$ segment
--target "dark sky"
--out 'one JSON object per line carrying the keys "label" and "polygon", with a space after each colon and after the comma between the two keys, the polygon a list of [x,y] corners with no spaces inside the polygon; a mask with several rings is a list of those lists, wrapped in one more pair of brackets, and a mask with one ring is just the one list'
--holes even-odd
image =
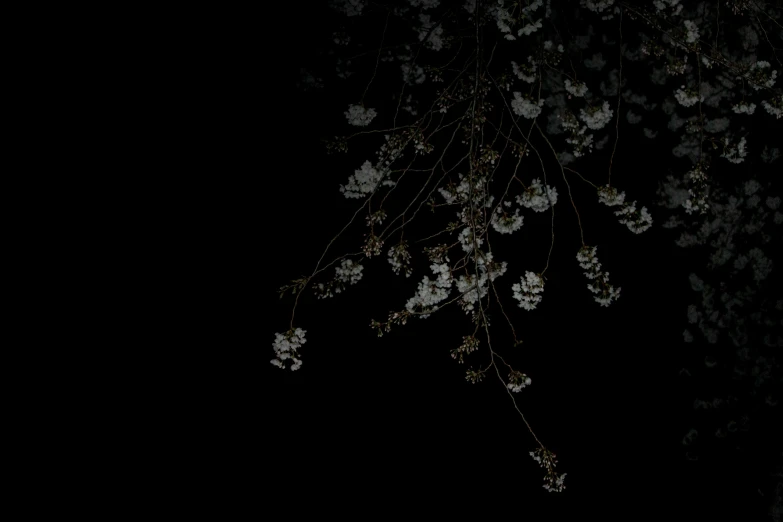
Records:
{"label": "dark sky", "polygon": [[[567,472],[565,493],[544,492],[542,471],[527,454],[537,446],[496,377],[472,386],[463,377],[469,364],[459,365],[449,354],[472,329],[466,315],[456,307],[424,320],[415,319],[379,339],[369,327],[370,319],[383,319],[391,309],[402,309],[422,274],[421,268],[408,280],[392,275],[385,255],[366,261],[363,280],[335,298],[317,301],[309,290],[300,301],[295,325],[308,330],[301,370],[284,372],[271,366],[273,333],[287,330],[293,298],[279,299],[276,289],[297,277],[308,275],[331,237],[341,228],[359,203],[344,198],[337,189],[365,158],[360,151],[337,157],[326,155],[318,139],[346,131],[342,117],[345,96],[341,89],[302,94],[295,89],[300,64],[317,62],[318,28],[328,33],[316,11],[306,14],[285,65],[284,84],[264,126],[274,129],[266,144],[279,160],[269,163],[260,176],[275,180],[269,187],[272,202],[261,240],[273,274],[265,298],[273,310],[262,349],[262,375],[269,388],[263,419],[269,437],[264,471],[276,485],[266,491],[291,503],[292,515],[311,506],[348,515],[412,511],[433,515],[480,508],[488,519],[511,512],[535,521],[590,513],[612,520],[651,516],[724,520],[754,520],[767,503],[754,484],[765,480],[756,453],[770,455],[769,425],[743,435],[747,440],[702,447],[699,461],[687,461],[681,440],[686,431],[700,422],[693,407],[694,393],[708,385],[681,377],[680,369],[697,365],[704,357],[703,345],[683,343],[687,305],[697,300],[688,283],[688,273],[704,268],[703,251],[689,252],[673,244],[676,234],[656,226],[639,236],[631,233],[604,207],[588,206],[582,220],[614,285],[623,287],[620,301],[605,309],[593,301],[574,255],[579,246],[569,202],[564,195],[556,207],[556,240],[541,309],[529,313],[505,302],[523,345],[514,348],[499,315],[492,345],[514,366],[531,376],[533,385],[517,395],[519,405],[541,441],[558,455],[560,472]],[[651,209],[656,179],[666,173],[666,158],[638,165],[647,143],[623,136],[614,169],[618,185]],[[364,232],[363,225],[352,228],[328,257],[357,250]],[[524,227],[547,230],[549,213],[527,216]],[[589,162],[578,167],[599,181],[606,164]],[[487,363],[481,352],[471,355],[472,366]],[[507,273],[495,282],[506,289],[513,282]],[[514,263],[515,247],[506,247],[504,260]],[[542,250],[549,246],[541,243],[518,247]]]}

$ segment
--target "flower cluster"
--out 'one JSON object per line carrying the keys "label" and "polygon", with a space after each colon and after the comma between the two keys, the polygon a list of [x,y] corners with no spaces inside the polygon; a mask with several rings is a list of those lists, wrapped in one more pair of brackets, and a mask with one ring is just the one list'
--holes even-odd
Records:
{"label": "flower cluster", "polygon": [[777,71],[773,70],[768,75],[762,71],[770,68],[771,64],[766,61],[757,61],[751,68],[751,72],[750,77],[751,81],[751,85],[754,90],[758,90],[762,87],[770,88],[774,85],[777,75]]}
{"label": "flower cluster", "polygon": [[344,194],[346,198],[360,198],[373,192],[381,179],[383,178],[383,173],[375,168],[369,161],[365,161],[360,169],[355,170],[355,173],[349,177],[349,182],[345,185],[340,186],[340,192]]}
{"label": "flower cluster", "polygon": [[528,119],[535,119],[541,112],[541,108],[544,104],[544,99],[539,99],[537,103],[523,97],[520,92],[513,92],[515,99],[511,101],[511,108],[516,115],[523,116]]}
{"label": "flower cluster", "polygon": [[619,297],[621,288],[616,289],[608,283],[609,272],[601,272],[601,265],[596,256],[596,247],[583,246],[577,254],[577,259],[580,265],[585,271],[585,276],[596,282],[587,284],[588,289],[595,294],[594,300],[603,306],[608,306]]}
{"label": "flower cluster", "polygon": [[742,163],[747,154],[746,145],[746,138],[742,137],[738,143],[729,145],[729,140],[724,137],[724,152],[720,155],[732,163]]}
{"label": "flower cluster", "polygon": [[338,10],[342,11],[345,15],[350,17],[354,16],[361,15],[362,11],[365,6],[364,0],[337,0],[334,5]]}
{"label": "flower cluster", "polygon": [[474,309],[474,304],[481,298],[485,297],[488,291],[488,282],[493,281],[499,276],[503,275],[507,270],[507,264],[505,261],[500,263],[494,262],[492,252],[486,252],[478,256],[476,260],[479,268],[479,277],[477,282],[474,274],[465,275],[461,275],[456,282],[457,287],[462,296],[460,304],[465,311],[468,312]]}
{"label": "flower cluster", "polygon": [[359,263],[355,262],[350,259],[343,259],[340,266],[335,268],[335,278],[327,283],[319,283],[314,288],[318,298],[321,299],[329,297],[333,297],[335,293],[341,293],[345,288],[346,284],[351,285],[356,284],[362,277],[363,266]]}
{"label": "flower cluster", "polygon": [[412,7],[420,7],[425,10],[431,8],[436,8],[440,5],[440,0],[408,0]]}
{"label": "flower cluster", "polygon": [[516,201],[521,205],[537,212],[541,212],[545,211],[556,203],[558,195],[555,187],[549,186],[544,187],[539,177],[532,180],[531,184],[521,196],[517,196]]}
{"label": "flower cluster", "polygon": [[[519,213],[519,208],[515,209],[514,215],[510,214],[498,206],[493,213],[490,223],[494,230],[502,234],[510,234],[520,229],[523,223],[523,217]],[[505,201],[504,206],[511,206],[511,201]]]}
{"label": "flower cluster", "polygon": [[701,96],[695,91],[691,89],[686,89],[684,84],[675,91],[675,97],[680,104],[686,107],[690,107],[701,101],[703,102],[705,98],[703,95]]}
{"label": "flower cluster", "polygon": [[557,464],[556,455],[547,449],[541,447],[530,453],[530,455],[540,466],[546,470],[545,483],[543,487],[550,492],[560,492],[565,489],[564,482],[566,474],[564,473],[558,476],[555,469]]}
{"label": "flower cluster", "polygon": [[405,276],[409,278],[412,273],[412,270],[410,266],[411,255],[408,251],[407,242],[401,241],[400,243],[391,247],[388,252],[388,260],[392,267],[393,272],[398,275],[400,274],[400,270],[404,268]]}
{"label": "flower cluster", "polygon": [[691,43],[697,42],[700,36],[699,30],[695,22],[689,20],[685,20],[684,23],[687,32],[686,37],[686,42]]}
{"label": "flower cluster", "polygon": [[525,387],[530,385],[532,381],[530,377],[525,374],[518,371],[512,370],[509,375],[509,381],[507,387],[511,392],[515,393],[519,393]]}
{"label": "flower cluster", "polygon": [[572,83],[570,79],[566,79],[564,83],[566,91],[570,94],[577,97],[583,97],[588,90],[587,85],[583,83],[579,82]]}
{"label": "flower cluster", "polygon": [[463,337],[463,343],[458,348],[451,350],[451,354],[452,358],[457,359],[460,364],[464,362],[464,356],[468,355],[473,352],[477,350],[479,345],[479,341],[476,337],[471,335]]}
{"label": "flower cluster", "polygon": [[734,113],[740,114],[744,113],[749,115],[753,114],[756,108],[756,104],[752,103],[748,103],[742,100],[741,102],[732,106],[732,109]]}
{"label": "flower cluster", "polygon": [[766,100],[761,101],[762,106],[766,109],[769,114],[774,116],[779,120],[783,114],[783,110],[781,107],[783,104],[781,101],[782,96],[779,95],[777,98],[773,98],[771,103]]}
{"label": "flower cluster", "polygon": [[520,79],[528,83],[533,83],[536,78],[536,74],[537,64],[532,56],[528,56],[527,60],[531,65],[519,65],[514,61],[511,62],[513,73]]}
{"label": "flower cluster", "polygon": [[344,114],[346,117],[350,125],[359,126],[368,126],[377,114],[374,108],[367,109],[360,105],[351,104]]}
{"label": "flower cluster", "polygon": [[[409,299],[406,305],[406,309],[411,312],[415,311],[418,308],[423,311],[430,311],[435,306],[446,299],[449,295],[452,286],[453,280],[448,262],[448,257],[445,263],[433,263],[430,268],[436,276],[434,280],[425,275],[419,284],[416,295]],[[421,318],[426,318],[430,315],[427,313],[420,315]]]}
{"label": "flower cluster", "polygon": [[305,337],[306,331],[300,328],[290,330],[284,334],[276,333],[273,347],[276,357],[270,363],[282,369],[285,369],[285,361],[290,359],[293,363],[290,368],[293,372],[301,367],[302,362],[298,355],[298,350],[306,341]]}
{"label": "flower cluster", "polygon": [[512,284],[513,296],[519,302],[518,306],[527,310],[534,310],[542,300],[542,294],[544,286],[544,279],[538,274],[528,271],[524,275],[521,279],[521,283]]}
{"label": "flower cluster", "polygon": [[590,107],[586,110],[582,109],[580,111],[580,117],[590,129],[598,130],[604,127],[611,119],[614,111],[609,106],[608,102],[604,101],[602,107]]}
{"label": "flower cluster", "polygon": [[422,41],[427,38],[426,44],[431,50],[438,51],[442,49],[444,43],[442,39],[443,27],[441,23],[433,28],[434,24],[430,20],[430,15],[424,14],[423,13],[419,15],[419,20],[422,25],[418,30],[419,34],[418,39]]}
{"label": "flower cluster", "polygon": [[625,193],[607,185],[608,186],[598,188],[598,194],[599,202],[608,206],[622,206],[622,208],[616,211],[615,215],[620,216],[619,222],[626,225],[631,231],[638,234],[643,232],[650,228],[652,224],[652,219],[646,207],[642,207],[640,211],[636,211],[636,201],[629,203],[625,202]]}
{"label": "flower cluster", "polygon": [[637,234],[639,234],[649,229],[652,224],[652,218],[646,207],[643,206],[638,212],[636,209],[636,201],[629,204],[625,203],[621,209],[615,212],[615,215],[620,216],[619,222],[626,225],[628,229]]}
{"label": "flower cluster", "polygon": [[615,188],[608,185],[603,187],[599,187],[597,191],[598,193],[599,202],[608,206],[616,206],[624,204],[625,196],[625,192],[620,192]]}

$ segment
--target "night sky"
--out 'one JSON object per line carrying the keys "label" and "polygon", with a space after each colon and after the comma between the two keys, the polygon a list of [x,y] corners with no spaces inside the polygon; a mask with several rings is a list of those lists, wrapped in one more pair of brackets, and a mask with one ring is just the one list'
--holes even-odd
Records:
{"label": "night sky", "polygon": [[[555,243],[542,304],[534,311],[521,310],[510,297],[510,285],[518,279],[519,266],[494,282],[509,293],[504,305],[523,343],[516,347],[496,306],[490,313],[493,348],[533,381],[515,398],[539,439],[558,456],[558,472],[567,474],[564,493],[548,493],[542,488],[544,471],[527,455],[537,446],[495,375],[476,385],[464,380],[467,367],[487,364],[486,354],[472,353],[467,364],[458,364],[449,354],[473,328],[466,313],[453,306],[425,320],[414,318],[381,338],[369,327],[371,319],[385,320],[389,311],[403,309],[428,265],[420,251],[413,250],[413,277],[394,276],[384,254],[366,261],[362,281],[333,298],[319,301],[308,288],[298,304],[294,325],[307,330],[307,342],[301,350],[303,367],[294,373],[271,366],[273,333],[287,331],[294,297],[279,298],[278,288],[311,271],[330,239],[343,227],[360,203],[343,197],[338,189],[378,145],[353,149],[346,155],[327,155],[319,139],[349,132],[343,113],[360,83],[332,84],[318,91],[299,91],[300,68],[323,68],[327,58],[317,52],[341,18],[317,9],[304,12],[275,80],[277,101],[270,109],[266,150],[278,158],[263,169],[262,178],[274,179],[262,237],[264,256],[272,263],[264,302],[271,311],[262,349],[262,376],[266,390],[263,422],[268,433],[262,474],[270,478],[266,494],[289,505],[291,516],[316,506],[326,512],[375,518],[391,512],[435,516],[477,509],[486,520],[511,515],[530,520],[568,520],[570,516],[593,515],[611,520],[631,520],[652,516],[704,520],[762,520],[770,498],[772,459],[780,453],[780,427],[766,410],[755,411],[750,428],[718,442],[708,431],[716,421],[693,408],[694,397],[729,392],[732,382],[705,371],[706,342],[684,343],[688,305],[700,300],[687,281],[691,272],[705,273],[705,249],[684,249],[673,243],[679,233],[661,228],[666,213],[654,204],[656,185],[680,159],[651,153],[651,141],[632,133],[621,133],[611,181],[653,214],[654,227],[638,236],[617,222],[610,209],[597,204],[594,190],[574,177],[569,180],[581,216],[587,244],[597,246],[599,259],[614,285],[623,287],[619,300],[606,309],[594,302],[574,255],[581,245],[575,217],[556,169],[560,199],[555,207]],[[522,231],[493,241],[496,258],[514,264],[529,255],[539,265],[548,248],[550,213],[526,213]],[[597,183],[606,184],[606,150],[571,165]],[[359,250],[365,230],[363,216],[328,253],[327,258]],[[699,428],[698,460],[689,460],[681,440],[690,428]],[[367,105],[379,107],[386,90],[377,83]],[[768,281],[779,290],[779,274]],[[756,399],[739,395],[749,406]]]}

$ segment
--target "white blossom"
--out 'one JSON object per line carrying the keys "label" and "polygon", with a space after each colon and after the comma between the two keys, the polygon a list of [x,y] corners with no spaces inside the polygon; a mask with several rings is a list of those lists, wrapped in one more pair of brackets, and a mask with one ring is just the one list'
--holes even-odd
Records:
{"label": "white blossom", "polygon": [[406,83],[410,84],[414,83],[419,85],[425,81],[426,77],[424,70],[421,66],[417,65],[413,67],[408,63],[401,64],[401,68],[403,75],[403,79]]}
{"label": "white blossom", "polygon": [[543,278],[539,275],[527,270],[524,277],[521,278],[521,282],[512,285],[513,297],[519,302],[518,306],[526,310],[534,310],[542,300],[542,295],[544,284]]}
{"label": "white blossom", "polygon": [[537,29],[542,28],[542,23],[540,19],[532,23],[526,25],[518,30],[517,36],[529,35],[537,31]]}
{"label": "white blossom", "polygon": [[555,187],[547,186],[545,188],[539,178],[532,179],[530,187],[520,196],[517,196],[516,200],[520,205],[538,212],[543,212],[556,203],[558,195]]}
{"label": "white blossom", "polygon": [[335,279],[342,283],[354,285],[362,278],[363,266],[359,263],[355,262],[350,259],[343,259],[340,266],[335,268],[336,274]]}
{"label": "white blossom", "polygon": [[685,90],[685,85],[683,85],[675,91],[675,97],[680,104],[686,107],[689,107],[694,105],[700,101],[704,101],[704,96],[700,96],[690,90]]}
{"label": "white blossom", "polygon": [[584,60],[584,64],[590,69],[596,70],[600,70],[607,64],[606,60],[602,57],[602,53],[596,53],[590,58]]}
{"label": "white blossom", "polygon": [[745,101],[741,101],[741,102],[732,106],[732,109],[735,113],[740,114],[744,113],[750,115],[754,113],[756,106],[754,103],[746,103]]}
{"label": "white blossom", "polygon": [[515,209],[513,216],[508,214],[497,207],[491,218],[491,225],[496,232],[503,234],[510,234],[520,229],[523,223],[523,217],[519,213],[519,209]]}
{"label": "white blossom", "polygon": [[579,97],[583,97],[588,90],[587,85],[581,82],[572,83],[570,79],[566,79],[564,82],[564,85],[567,92],[574,96]]}
{"label": "white blossom", "polygon": [[433,25],[430,21],[430,15],[424,14],[423,13],[419,15],[419,19],[422,24],[418,31],[418,37],[420,42],[427,38],[426,44],[431,49],[437,51],[441,50],[443,46],[443,42],[442,38],[443,28],[442,23],[433,29]]}
{"label": "white blossom", "polygon": [[783,109],[770,103],[766,99],[761,101],[762,106],[766,109],[769,114],[774,116],[779,120],[783,114]]}
{"label": "white blossom", "polygon": [[365,0],[336,0],[334,4],[337,9],[347,16],[351,17],[361,15],[362,11],[365,6]]}
{"label": "white blossom", "polygon": [[511,61],[513,72],[518,78],[528,83],[533,83],[536,79],[536,73],[537,65],[534,60],[532,56],[528,56],[527,60],[531,65],[525,65],[519,66],[515,61]]}
{"label": "white blossom", "polygon": [[612,109],[609,106],[608,102],[604,101],[602,107],[589,107],[587,111],[583,109],[580,110],[580,117],[590,129],[597,130],[602,128],[611,120],[613,113]]}
{"label": "white blossom", "polygon": [[353,105],[349,105],[349,109],[344,113],[347,119],[349,124],[356,126],[367,126],[374,119],[377,114],[374,108],[367,109],[360,105],[351,104]]}
{"label": "white blossom", "polygon": [[373,192],[383,176],[382,172],[374,168],[370,161],[365,161],[359,170],[358,168],[354,174],[349,177],[349,181],[346,185],[340,186],[340,191],[344,194],[346,198],[360,198]]}
{"label": "white blossom", "polygon": [[276,333],[273,348],[275,352],[275,358],[269,362],[274,365],[282,369],[285,369],[285,361],[290,359],[293,363],[290,368],[293,372],[301,368],[302,362],[298,355],[298,350],[306,341],[305,337],[306,331],[300,328],[296,328],[288,331],[284,334]]}
{"label": "white blossom", "polygon": [[580,0],[580,4],[584,7],[586,7],[590,10],[598,13],[602,13],[613,5],[614,5],[614,0]]}
{"label": "white blossom", "polygon": [[747,154],[746,145],[746,138],[742,137],[736,145],[729,146],[729,142],[727,138],[724,138],[725,149],[721,156],[725,158],[732,163],[738,164],[743,162]]}
{"label": "white blossom", "polygon": [[686,27],[687,32],[686,37],[686,41],[689,43],[697,42],[700,36],[698,28],[694,22],[690,20],[685,20],[684,24]]}
{"label": "white blossom", "polygon": [[525,374],[516,371],[512,371],[509,377],[509,382],[506,387],[513,393],[518,393],[524,388],[532,383],[532,379]]}
{"label": "white blossom", "polygon": [[615,288],[608,283],[609,272],[601,271],[601,265],[596,256],[596,247],[583,246],[577,254],[577,259],[580,265],[585,271],[585,276],[589,279],[596,282],[587,284],[588,289],[595,294],[594,300],[602,306],[607,306],[617,299],[620,294],[621,288]]}
{"label": "white blossom", "polygon": [[598,194],[599,202],[608,206],[614,206],[623,205],[625,198],[625,192],[620,192],[615,188],[607,185],[603,187],[599,187]]}
{"label": "white blossom", "polygon": [[541,108],[544,103],[544,99],[539,99],[537,103],[522,97],[520,92],[513,92],[515,99],[511,101],[511,106],[514,113],[520,116],[523,116],[528,119],[535,119],[541,112]]}
{"label": "white blossom", "polygon": [[[424,311],[428,311],[440,303],[448,298],[453,282],[449,266],[446,262],[442,264],[432,264],[431,268],[436,276],[434,280],[425,275],[419,284],[415,295],[406,304],[407,311],[414,311],[418,308]],[[422,314],[421,319],[427,318],[430,314]]]}
{"label": "white blossom", "polygon": [[425,10],[431,8],[436,8],[440,5],[440,0],[409,0],[410,5],[414,7],[420,7]]}
{"label": "white blossom", "polygon": [[620,216],[619,222],[626,225],[633,233],[639,234],[650,228],[652,224],[652,218],[646,207],[643,206],[640,211],[636,212],[636,201],[629,204],[625,203],[621,209],[615,212],[615,215]]}

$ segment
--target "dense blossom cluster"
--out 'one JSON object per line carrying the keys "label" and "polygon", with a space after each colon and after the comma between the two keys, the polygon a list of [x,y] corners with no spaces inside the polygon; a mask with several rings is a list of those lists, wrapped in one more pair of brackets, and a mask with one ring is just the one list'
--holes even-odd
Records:
{"label": "dense blossom cluster", "polygon": [[349,105],[349,109],[344,113],[347,119],[349,124],[356,126],[368,126],[377,114],[374,108],[370,108],[368,109],[359,105]]}
{"label": "dense blossom cluster", "polygon": [[348,183],[340,187],[340,191],[344,194],[346,198],[361,198],[373,192],[383,177],[383,173],[374,167],[370,161],[365,161],[360,168],[355,171],[354,175],[350,176]]}
{"label": "dense blossom cluster", "polygon": [[544,186],[539,177],[532,180],[529,188],[524,191],[521,196],[517,196],[516,200],[520,205],[538,212],[546,211],[549,207],[554,205],[557,201],[558,195],[556,188],[548,185]]}
{"label": "dense blossom cluster", "polygon": [[271,360],[272,364],[280,368],[285,368],[285,361],[290,360],[293,364],[289,367],[293,371],[298,370],[303,363],[299,357],[298,350],[306,341],[305,337],[306,331],[300,328],[295,328],[283,334],[279,333],[275,333],[275,340],[273,344],[273,348],[275,353],[275,359]]}
{"label": "dense blossom cluster", "polygon": [[601,264],[598,260],[596,254],[597,247],[593,247],[583,246],[577,254],[577,259],[580,265],[585,270],[584,275],[593,282],[587,284],[588,289],[595,294],[594,300],[602,306],[607,306],[617,299],[620,294],[621,288],[615,288],[608,283],[609,272],[601,271]]}
{"label": "dense blossom cluster", "polygon": [[542,276],[529,271],[527,271],[519,283],[512,284],[513,296],[518,302],[518,306],[526,310],[534,310],[542,300],[542,296],[544,284]]}

